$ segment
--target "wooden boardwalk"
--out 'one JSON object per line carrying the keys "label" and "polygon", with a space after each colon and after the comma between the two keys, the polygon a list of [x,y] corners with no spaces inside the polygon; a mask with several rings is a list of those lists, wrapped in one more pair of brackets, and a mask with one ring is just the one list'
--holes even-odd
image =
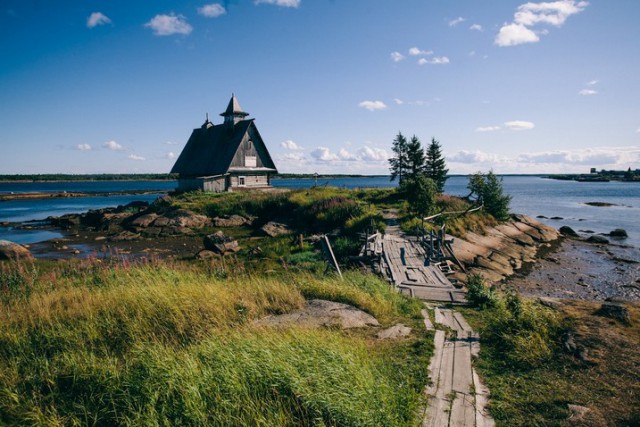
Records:
{"label": "wooden boardwalk", "polygon": [[423,300],[445,302],[461,303],[466,301],[464,292],[454,286],[436,265],[425,265],[427,257],[422,247],[416,242],[395,235],[385,234],[372,241],[371,246],[374,251],[381,253],[381,269],[401,292]]}
{"label": "wooden boardwalk", "polygon": [[[486,408],[488,397],[488,389],[484,387],[472,366],[472,357],[477,357],[479,350],[479,336],[470,327],[462,315],[455,311],[436,307],[434,311],[435,315],[435,322],[448,327],[453,331],[453,335],[447,338],[444,330],[435,330],[435,345],[434,354],[429,368],[432,384],[425,390],[429,403],[422,421],[422,427],[441,427],[445,426],[476,427],[495,426],[494,420],[488,415]],[[427,329],[433,329],[427,310],[423,310],[423,315]]]}

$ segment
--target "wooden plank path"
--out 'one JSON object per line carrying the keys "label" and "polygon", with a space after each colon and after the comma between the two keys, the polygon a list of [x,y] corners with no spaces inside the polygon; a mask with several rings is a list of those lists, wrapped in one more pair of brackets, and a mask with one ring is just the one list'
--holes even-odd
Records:
{"label": "wooden plank path", "polygon": [[464,292],[453,285],[439,268],[433,265],[425,265],[426,255],[422,247],[417,243],[396,235],[386,234],[381,237],[382,257],[383,270],[398,289],[402,292],[423,300],[461,303],[466,301]]}
{"label": "wooden plank path", "polygon": [[[495,425],[494,420],[487,414],[486,407],[488,400],[488,390],[481,382],[472,365],[472,357],[478,356],[479,348],[479,336],[470,327],[462,315],[450,309],[436,307],[434,311],[435,322],[448,327],[453,331],[453,335],[448,338],[443,330],[435,330],[435,345],[434,354],[429,368],[432,384],[426,388],[425,392],[428,398],[429,404],[422,422],[422,427],[441,427],[446,426],[467,427],[489,427]],[[425,326],[428,330],[434,327],[429,319],[427,310],[423,310],[422,314],[425,319]]]}

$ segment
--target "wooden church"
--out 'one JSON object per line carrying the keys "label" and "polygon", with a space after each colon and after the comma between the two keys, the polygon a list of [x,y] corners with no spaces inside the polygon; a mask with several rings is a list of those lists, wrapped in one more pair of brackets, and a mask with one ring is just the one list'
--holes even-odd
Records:
{"label": "wooden church", "polygon": [[270,175],[277,174],[277,170],[263,140],[258,131],[253,119],[246,119],[247,113],[242,110],[236,97],[232,94],[226,112],[219,114],[225,118],[222,124],[215,125],[207,119],[200,128],[194,129],[187,143],[170,172],[179,175],[178,191],[201,190],[211,192],[219,192],[270,187]]}

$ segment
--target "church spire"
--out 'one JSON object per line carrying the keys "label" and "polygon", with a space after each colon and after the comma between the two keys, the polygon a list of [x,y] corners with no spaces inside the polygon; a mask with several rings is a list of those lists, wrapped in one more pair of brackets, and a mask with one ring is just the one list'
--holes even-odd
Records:
{"label": "church spire", "polygon": [[227,107],[226,111],[220,114],[224,119],[225,124],[230,123],[234,125],[238,122],[244,119],[249,114],[243,111],[237,99],[233,93],[232,96]]}

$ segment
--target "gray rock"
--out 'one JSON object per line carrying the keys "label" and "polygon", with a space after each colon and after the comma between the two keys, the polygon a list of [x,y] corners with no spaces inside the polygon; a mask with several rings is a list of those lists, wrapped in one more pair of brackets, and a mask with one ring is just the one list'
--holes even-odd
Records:
{"label": "gray rock", "polygon": [[[207,216],[201,215],[185,209],[179,209],[170,211],[164,214],[164,217],[168,218],[169,220],[167,225],[178,227],[195,228],[201,228],[208,225],[211,225],[211,222]],[[161,226],[155,222],[154,225]],[[158,221],[159,218],[155,220]]]}
{"label": "gray rock", "polygon": [[597,244],[608,244],[610,243],[609,240],[602,236],[596,235],[591,235],[587,240],[587,242]]}
{"label": "gray rock", "polygon": [[268,316],[255,322],[257,325],[270,326],[285,326],[293,324],[300,326],[311,327],[338,327],[342,329],[361,328],[371,326],[379,326],[378,321],[371,315],[350,305],[326,300],[313,299],[308,301],[304,308],[287,314],[272,316]]}
{"label": "gray rock", "polygon": [[140,238],[140,234],[131,232],[129,231],[123,231],[123,232],[114,236],[110,236],[108,240],[113,242],[128,241],[136,240]]}
{"label": "gray rock", "polygon": [[205,249],[203,249],[197,253],[195,257],[199,259],[205,260],[218,257],[219,256],[216,252]]}
{"label": "gray rock", "polygon": [[158,218],[158,214],[154,213],[149,213],[140,216],[131,221],[131,225],[135,227],[147,228],[148,227]]}
{"label": "gray rock", "polygon": [[214,226],[219,227],[238,227],[244,225],[247,221],[245,218],[239,215],[232,215],[228,217],[217,217],[213,219]]}
{"label": "gray rock", "polygon": [[402,324],[398,324],[381,331],[377,334],[377,339],[396,339],[405,337],[409,336],[413,329]]}
{"label": "gray rock", "polygon": [[18,260],[32,259],[33,257],[31,253],[28,249],[21,245],[7,240],[0,240],[0,259],[19,261]]}
{"label": "gray rock", "polygon": [[626,230],[622,229],[613,229],[609,234],[610,237],[623,238],[627,238],[628,236],[628,234]]}
{"label": "gray rock", "polygon": [[261,229],[264,233],[271,237],[278,237],[278,236],[291,234],[292,232],[286,224],[279,223],[271,221],[264,225]]}
{"label": "gray rock", "polygon": [[216,233],[206,236],[203,241],[205,249],[221,254],[232,252],[236,252],[240,249],[237,240],[231,237],[225,235],[220,231],[216,232]]}
{"label": "gray rock", "polygon": [[591,411],[591,409],[587,407],[573,404],[568,404],[568,409],[571,414],[569,418],[570,425],[576,422],[580,422],[583,420],[587,413]]}
{"label": "gray rock", "polygon": [[570,227],[568,226],[563,226],[559,228],[560,233],[565,236],[576,237],[578,237],[579,236],[577,232]]}

